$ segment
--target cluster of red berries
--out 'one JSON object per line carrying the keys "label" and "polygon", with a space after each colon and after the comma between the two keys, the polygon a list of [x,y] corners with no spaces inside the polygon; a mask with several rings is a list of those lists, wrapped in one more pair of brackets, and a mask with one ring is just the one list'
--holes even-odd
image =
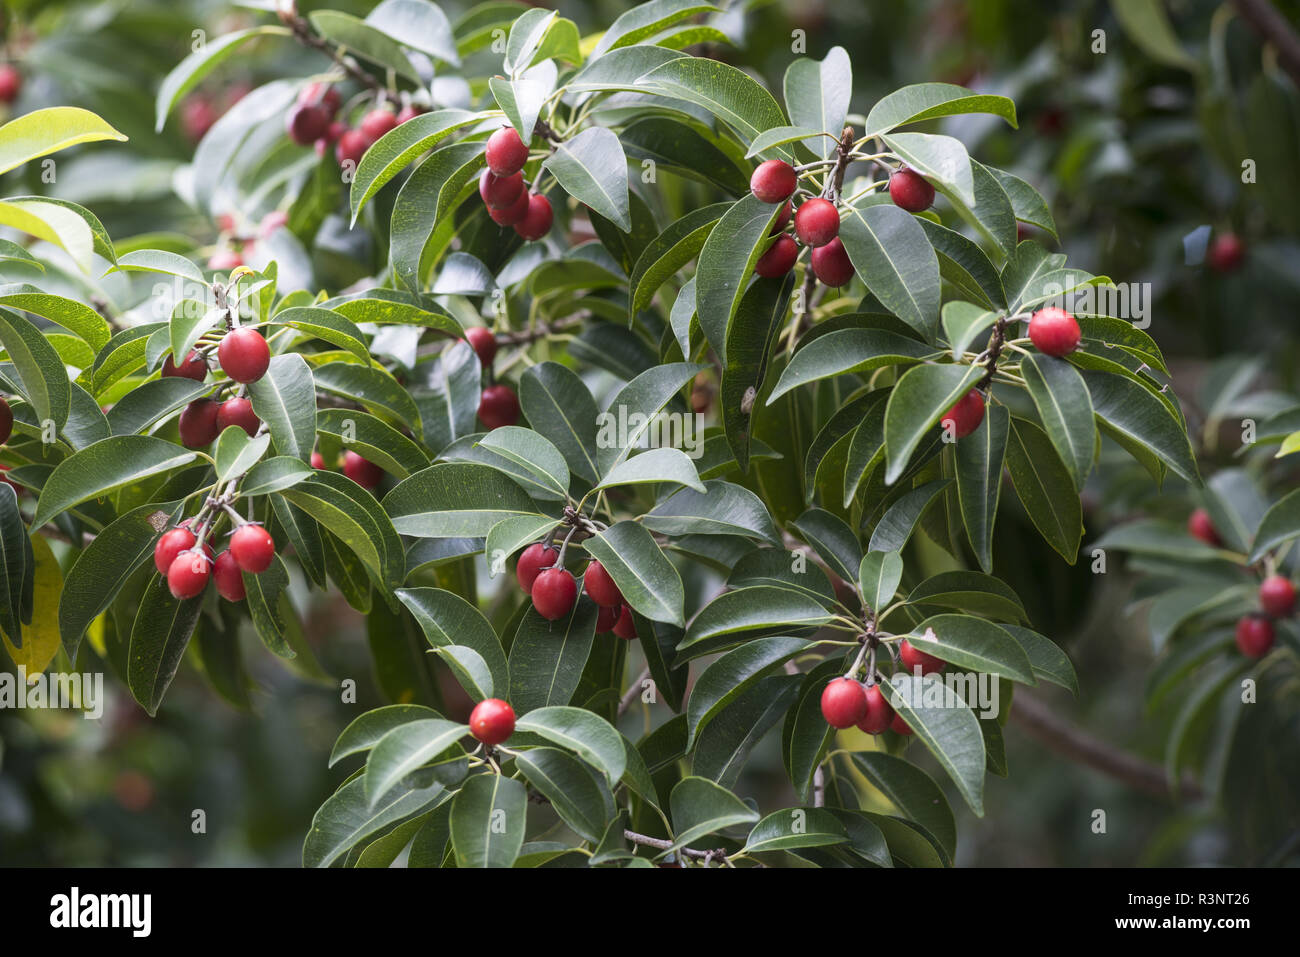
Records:
{"label": "cluster of red berries", "polygon": [[227,601],[241,601],[247,596],[241,572],[245,571],[256,574],[266,570],[273,560],[275,545],[272,537],[260,524],[248,523],[240,525],[231,536],[228,548],[214,557],[211,547],[205,543],[199,549],[197,538],[187,522],[165,532],[156,543],[154,557],[156,569],[166,578],[171,595],[180,600],[196,597],[204,591],[210,578],[215,579],[218,592]]}
{"label": "cluster of red berries", "polygon": [[[792,270],[798,255],[798,247],[794,238],[784,231],[791,218],[791,198],[797,189],[798,177],[793,167],[781,160],[769,160],[760,164],[751,176],[751,191],[761,202],[782,206],[770,232],[778,237],[754,265],[756,274],[765,278],[777,278]],[[811,248],[810,262],[813,272],[825,285],[838,287],[846,284],[854,276],[854,269],[838,236],[840,220],[837,206],[825,197],[805,200],[794,213],[794,231],[800,242]]]}
{"label": "cluster of red berries", "polygon": [[[1235,641],[1240,652],[1247,657],[1260,658],[1270,650],[1275,640],[1274,620],[1290,617],[1296,612],[1297,592],[1292,582],[1283,576],[1272,573],[1261,582],[1258,592],[1260,612],[1242,617],[1236,624]],[[1188,517],[1187,530],[1193,537],[1214,548],[1221,548],[1223,543],[1208,512],[1203,508],[1197,508]]]}
{"label": "cluster of red berries", "polygon": [[[913,735],[912,729],[894,710],[876,684],[865,685],[852,677],[844,676],[833,680],[826,685],[821,698],[821,708],[824,719],[833,727],[841,729],[856,725],[860,730],[872,734],[882,733],[887,727],[902,735]],[[923,675],[942,672],[944,661],[915,648],[904,638],[899,645],[899,657],[909,672],[914,673],[919,669]]]}
{"label": "cluster of red berries", "polygon": [[512,127],[503,127],[492,134],[487,141],[485,155],[487,167],[480,176],[479,193],[493,221],[499,225],[513,227],[516,233],[527,241],[539,240],[549,232],[553,223],[553,210],[550,202],[545,196],[531,192],[524,180],[522,171],[528,159],[529,148]]}
{"label": "cluster of red berries", "polygon": [[[489,430],[517,424],[520,414],[520,405],[516,393],[507,385],[496,383],[488,386],[482,390],[477,413],[480,420]],[[495,335],[487,327],[475,326],[466,330],[466,340],[476,353],[484,370],[490,370],[498,349]]]}
{"label": "cluster of red berries", "polygon": [[286,118],[286,129],[291,140],[300,146],[314,145],[318,154],[323,156],[330,145],[334,146],[336,159],[341,169],[350,162],[354,168],[369,147],[397,126],[425,112],[421,107],[408,103],[396,112],[386,105],[378,105],[366,113],[356,128],[350,128],[336,116],[342,105],[342,96],[334,86],[324,83],[313,83],[302,89],[295,106]]}
{"label": "cluster of red berries", "polygon": [[11,63],[0,64],[0,103],[11,104],[16,100],[21,90],[23,80],[22,75],[17,66]]}
{"label": "cluster of red berries", "polygon": [[[221,402],[208,398],[194,400],[182,411],[178,425],[181,441],[189,449],[205,448],[228,426],[239,425],[251,436],[256,434],[261,424],[246,396],[236,396]],[[270,360],[269,347],[264,337],[254,329],[241,327],[226,333],[219,344],[217,352],[219,363],[231,380],[243,384],[254,383],[266,373]],[[206,360],[196,351],[191,351],[178,366],[170,356],[164,362],[162,372],[163,377],[178,376],[203,382],[208,370]]]}
{"label": "cluster of red berries", "polygon": [[[525,549],[517,562],[516,575],[520,586],[532,599],[534,607],[548,621],[560,620],[571,612],[578,597],[578,586],[574,575],[558,563],[560,549],[538,541]],[[591,560],[583,573],[583,589],[599,608],[596,633],[612,633],[626,641],[637,638],[632,612],[612,578],[598,561]]]}

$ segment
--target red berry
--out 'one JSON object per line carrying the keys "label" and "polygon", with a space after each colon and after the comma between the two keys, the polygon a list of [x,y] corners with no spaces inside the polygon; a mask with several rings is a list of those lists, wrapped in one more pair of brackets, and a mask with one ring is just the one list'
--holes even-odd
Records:
{"label": "red berry", "polygon": [[252,328],[242,327],[226,333],[222,338],[218,347],[218,359],[222,369],[233,381],[246,384],[258,381],[268,370],[270,359],[269,346],[261,333]]}
{"label": "red berry", "polygon": [[513,204],[507,207],[499,208],[488,207],[489,216],[495,223],[501,226],[513,226],[521,222],[530,212],[531,204],[529,191],[521,189],[519,195]]}
{"label": "red berry", "polygon": [[181,125],[187,139],[195,143],[202,139],[220,117],[214,105],[205,97],[197,95],[186,99],[181,108]]}
{"label": "red berry", "polygon": [[318,470],[322,470],[326,469],[325,460],[319,451],[313,451],[310,456],[310,461],[311,467]]}
{"label": "red berry", "polygon": [[1222,541],[1216,530],[1208,513],[1204,508],[1197,508],[1190,515],[1187,522],[1188,532],[1195,538],[1212,547],[1221,547]]}
{"label": "red berry", "polygon": [[945,662],[938,658],[918,649],[905,639],[900,642],[899,653],[902,663],[909,673],[915,673],[917,667],[921,669],[922,674],[933,674],[942,672],[945,666]]}
{"label": "red berry", "polygon": [[845,285],[851,280],[855,273],[854,267],[840,239],[836,238],[822,246],[813,248],[810,257],[811,267],[817,279],[827,286],[838,287]]}
{"label": "red berry", "polygon": [[775,204],[783,202],[792,196],[797,186],[797,175],[791,165],[783,161],[774,159],[763,162],[756,168],[751,176],[751,191],[763,203]]}
{"label": "red berry", "polygon": [[966,437],[977,429],[982,421],[985,413],[985,403],[982,394],[976,389],[971,389],[968,393],[956,402],[941,418],[941,425],[948,429],[950,422],[954,438],[959,439]]}
{"label": "red berry", "polygon": [[414,118],[427,112],[424,108],[413,104],[407,104],[397,113],[397,123],[400,125]]}
{"label": "red berry", "polygon": [[198,399],[188,404],[179,417],[178,428],[182,444],[188,448],[197,449],[206,447],[216,438],[220,431],[217,422],[219,407],[218,403],[210,399]]}
{"label": "red berry", "polygon": [[514,206],[524,188],[523,175],[518,172],[508,177],[498,177],[489,170],[484,168],[479,180],[479,195],[490,209],[507,209]]}
{"label": "red berry", "polygon": [[904,167],[896,171],[890,178],[888,187],[891,198],[896,205],[909,212],[917,213],[929,208],[933,202],[935,194],[935,188],[916,172]]}
{"label": "red berry", "polygon": [[1295,609],[1297,595],[1295,587],[1287,578],[1279,575],[1270,575],[1261,583],[1258,594],[1261,607],[1267,615],[1273,618],[1289,617]]}
{"label": "red berry", "polygon": [[175,527],[164,533],[158,540],[155,547],[155,566],[160,574],[166,574],[177,556],[182,552],[192,548],[196,541],[196,537],[190,529],[182,527]]}
{"label": "red berry", "polygon": [[370,111],[363,118],[359,126],[360,132],[373,143],[398,126],[397,116],[393,111],[381,107]]}
{"label": "red berry", "polygon": [[865,693],[867,705],[864,717],[857,723],[858,729],[871,734],[878,734],[884,731],[889,725],[894,716],[894,711],[885,696],[877,685],[873,685],[865,689]]}
{"label": "red berry", "polygon": [[798,254],[798,248],[794,240],[788,234],[780,234],[769,249],[755,262],[755,273],[764,278],[778,278],[785,275],[792,269]]}
{"label": "red berry", "polygon": [[347,129],[339,137],[335,146],[335,157],[340,168],[346,167],[349,163],[355,168],[371,144],[370,140],[361,132],[355,129]]}
{"label": "red berry", "polygon": [[0,397],[0,445],[4,444],[11,437],[14,418],[12,410],[8,402]]}
{"label": "red berry", "polygon": [[863,686],[853,678],[841,677],[828,682],[821,696],[821,711],[827,723],[836,728],[848,728],[864,718],[867,708],[867,699]]}
{"label": "red berry", "polygon": [[486,160],[488,168],[498,176],[510,176],[520,171],[527,162],[529,150],[516,131],[510,127],[503,127],[492,134],[488,139],[486,145]]}
{"label": "red berry", "polygon": [[208,269],[216,271],[226,271],[236,269],[245,264],[241,254],[231,249],[222,249],[216,251],[208,260]]}
{"label": "red berry", "polygon": [[577,595],[577,584],[572,574],[565,568],[550,568],[539,572],[530,591],[534,607],[547,620],[554,621],[567,616],[573,608]]}
{"label": "red berry", "polygon": [[1208,248],[1206,261],[1210,268],[1221,273],[1227,273],[1236,270],[1244,260],[1245,252],[1244,244],[1235,234],[1226,233],[1215,237]]}
{"label": "red berry", "polygon": [[2,64],[0,68],[0,101],[7,104],[14,102],[20,92],[23,80],[22,75],[18,68],[12,64]]}
{"label": "red berry", "polygon": [[516,567],[516,576],[519,584],[525,593],[530,593],[536,578],[543,569],[551,567],[558,557],[558,549],[554,547],[547,547],[540,541],[529,546],[521,554]]}
{"label": "red berry", "polygon": [[610,632],[614,628],[619,616],[620,608],[616,607],[599,607],[596,628],[596,633],[601,634]]}
{"label": "red berry", "polygon": [[629,606],[623,604],[613,628],[613,633],[619,638],[630,641],[636,639],[637,635],[635,621]]}
{"label": "red berry", "polygon": [[805,201],[799,208],[794,217],[795,231],[801,242],[808,246],[817,247],[823,246],[837,236],[840,223],[838,212],[834,204],[824,199],[816,198]]}
{"label": "red berry", "polygon": [[477,354],[483,367],[490,366],[497,352],[497,345],[495,336],[487,327],[476,326],[466,329],[466,339]]}
{"label": "red berry", "polygon": [[259,574],[271,565],[275,551],[275,544],[271,535],[260,525],[250,523],[240,526],[231,536],[229,550],[235,562],[241,570]]}
{"label": "red berry", "polygon": [[220,404],[217,416],[217,422],[218,434],[231,425],[241,427],[250,437],[255,435],[262,422],[254,412],[250,400],[243,397],[234,397]]}
{"label": "red berry", "polygon": [[360,486],[368,490],[373,489],[379,485],[385,473],[382,468],[369,461],[354,451],[348,450],[344,454],[343,474]]}
{"label": "red berry", "polygon": [[326,134],[322,139],[317,141],[317,150],[319,155],[323,156],[325,151],[325,146],[336,144],[349,129],[344,123],[336,120],[331,123]]}
{"label": "red berry", "polygon": [[769,235],[774,235],[782,231],[790,221],[792,210],[792,204],[787,200],[782,206],[774,223],[769,232]]}
{"label": "red berry", "polygon": [[549,200],[544,196],[532,193],[529,197],[528,209],[524,217],[514,224],[515,231],[525,240],[532,241],[540,239],[550,231],[553,223],[553,210]]}
{"label": "red berry", "polygon": [[478,410],[478,418],[489,431],[503,426],[513,425],[518,421],[520,410],[518,399],[514,391],[507,386],[498,384],[483,389]]}
{"label": "red berry", "polygon": [[218,554],[213,565],[213,577],[218,593],[227,601],[236,602],[244,600],[246,596],[246,588],[242,578],[242,573],[230,550],[228,549]]}
{"label": "red berry", "polygon": [[1028,328],[1029,337],[1036,348],[1042,353],[1056,357],[1062,357],[1075,350],[1079,345],[1081,333],[1078,323],[1071,314],[1057,307],[1048,307],[1036,312],[1030,320]]}
{"label": "red berry", "polygon": [[191,350],[187,355],[184,361],[178,366],[173,362],[173,357],[168,354],[163,363],[161,373],[162,377],[184,377],[201,382],[205,379],[208,369],[206,362],[196,350]]}
{"label": "red berry", "polygon": [[890,726],[895,732],[901,735],[909,736],[913,734],[913,731],[901,715],[895,713],[891,719]]}
{"label": "red berry", "polygon": [[298,105],[288,115],[286,126],[289,137],[297,145],[306,146],[327,135],[332,121],[332,112],[324,105]]}
{"label": "red berry", "polygon": [[332,117],[340,109],[342,102],[342,96],[338,89],[332,85],[319,82],[313,82],[307,86],[299,93],[298,100],[299,105],[319,105],[324,107]]}
{"label": "red berry", "polygon": [[601,563],[593,560],[587,567],[584,576],[584,589],[590,598],[598,605],[609,608],[617,607],[623,603],[623,597],[618,587]]}
{"label": "red berry", "polygon": [[170,592],[177,599],[190,599],[202,593],[208,582],[211,572],[212,560],[206,555],[196,550],[186,550],[179,553],[168,568],[167,579]]}
{"label": "red berry", "polygon": [[512,735],[515,725],[515,713],[508,703],[500,699],[490,698],[479,702],[472,710],[469,720],[470,732],[477,740],[490,747],[504,742]]}
{"label": "red berry", "polygon": [[1266,619],[1254,616],[1247,616],[1238,621],[1235,634],[1236,645],[1242,654],[1251,658],[1262,658],[1273,645],[1275,635],[1273,625]]}

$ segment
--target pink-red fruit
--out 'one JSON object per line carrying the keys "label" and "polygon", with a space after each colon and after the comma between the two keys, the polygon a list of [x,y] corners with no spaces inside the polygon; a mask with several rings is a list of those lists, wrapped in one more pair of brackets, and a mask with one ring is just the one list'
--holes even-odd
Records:
{"label": "pink-red fruit", "polygon": [[491,698],[480,701],[472,710],[469,721],[470,733],[478,740],[489,747],[503,743],[510,737],[514,730],[516,718],[512,707],[502,699]]}
{"label": "pink-red fruit", "polygon": [[572,574],[565,568],[550,568],[539,572],[530,591],[534,607],[547,620],[554,621],[567,616],[572,610],[577,597],[577,584]]}
{"label": "pink-red fruit", "polygon": [[479,178],[479,195],[490,209],[507,209],[515,204],[524,188],[522,173],[517,172],[510,176],[498,177],[488,169],[484,169]]}
{"label": "pink-red fruit", "polygon": [[783,161],[774,159],[763,162],[756,168],[751,176],[751,190],[760,201],[771,204],[782,203],[793,195],[797,186],[797,175],[791,165]]}
{"label": "pink-red fruit", "polygon": [[242,428],[250,437],[255,435],[262,422],[254,412],[250,400],[243,397],[236,397],[222,402],[218,410],[217,419],[218,434],[233,425]]}
{"label": "pink-red fruit", "polygon": [[244,584],[241,571],[229,549],[218,554],[213,564],[213,579],[218,592],[227,601],[236,602],[244,600],[246,596],[246,588]]}
{"label": "pink-red fruit", "polygon": [[932,674],[941,672],[945,665],[944,661],[938,658],[918,649],[907,640],[903,639],[900,644],[899,653],[902,663],[909,673],[915,673],[917,667],[921,669],[922,674]]}
{"label": "pink-red fruit", "polygon": [[822,246],[813,248],[810,257],[811,267],[817,279],[827,286],[838,287],[845,285],[853,278],[855,271],[841,240],[837,237]]}
{"label": "pink-red fruit", "polygon": [[376,108],[365,115],[360,123],[359,130],[372,144],[398,125],[397,115],[387,108]]}
{"label": "pink-red fruit", "polygon": [[22,74],[14,64],[2,64],[0,68],[0,102],[11,103],[17,98],[22,86]]}
{"label": "pink-red fruit", "polygon": [[231,536],[229,550],[236,564],[244,571],[256,574],[266,570],[274,559],[275,547],[273,538],[261,525],[250,523],[240,526]]}
{"label": "pink-red fruit", "polygon": [[584,589],[588,595],[597,605],[610,608],[620,606],[623,602],[623,597],[619,589],[608,572],[599,561],[592,560],[587,567],[584,576]]}
{"label": "pink-red fruit", "polygon": [[913,170],[903,167],[891,175],[888,188],[891,198],[896,205],[909,212],[916,213],[926,210],[932,205],[935,194],[934,187]]}
{"label": "pink-red fruit", "polygon": [[846,728],[854,725],[864,718],[867,710],[867,701],[865,690],[861,684],[852,678],[840,677],[829,682],[823,691],[820,702],[822,714],[827,723],[836,728]]}
{"label": "pink-red fruit", "polygon": [[894,716],[894,710],[876,684],[865,689],[865,694],[867,705],[864,715],[857,723],[857,727],[864,732],[872,734],[878,734],[884,731],[889,725]]}
{"label": "pink-red fruit", "polygon": [[0,445],[6,443],[12,434],[12,430],[14,419],[12,410],[8,402],[0,397]]}
{"label": "pink-red fruit", "polygon": [[1187,522],[1188,532],[1195,538],[1212,547],[1216,548],[1222,546],[1222,541],[1216,530],[1208,513],[1204,508],[1197,508],[1190,515]]}
{"label": "pink-red fruit", "polygon": [[613,633],[619,638],[630,641],[637,638],[635,621],[629,606],[623,605],[620,610],[618,617],[613,627]]}
{"label": "pink-red fruit", "polygon": [[335,155],[337,163],[341,168],[350,163],[355,169],[372,142],[361,131],[354,129],[347,129],[339,136],[335,146]]}
{"label": "pink-red fruit", "polygon": [[219,404],[213,400],[204,398],[196,400],[188,404],[179,417],[178,428],[181,441],[184,446],[191,449],[205,448],[219,435],[217,420],[219,412]]}
{"label": "pink-red fruit", "polygon": [[193,550],[185,550],[178,554],[169,567],[167,573],[168,586],[171,593],[178,600],[193,598],[202,593],[210,577],[212,563],[210,558],[201,552]]}
{"label": "pink-red fruit", "polygon": [[548,199],[544,196],[537,194],[533,194],[529,196],[527,211],[524,216],[513,225],[517,234],[528,241],[534,241],[540,239],[550,231],[553,223],[553,209]]}
{"label": "pink-red fruit", "polygon": [[1273,645],[1275,635],[1273,625],[1265,618],[1254,616],[1246,616],[1238,621],[1235,632],[1236,645],[1242,654],[1251,658],[1262,658]]}
{"label": "pink-red fruit", "polygon": [[531,206],[530,193],[525,189],[521,189],[517,198],[510,206],[497,208],[488,205],[488,213],[493,222],[501,226],[513,226],[521,222],[529,213]]}
{"label": "pink-red fruit", "polygon": [[252,328],[242,327],[225,333],[218,347],[218,360],[224,372],[234,381],[245,384],[257,381],[267,372],[270,360],[269,346],[262,334]]}
{"label": "pink-red fruit", "polygon": [[492,134],[486,142],[486,163],[492,173],[498,176],[510,176],[520,171],[528,160],[528,147],[512,127],[503,127]]}
{"label": "pink-red fruit", "polygon": [[466,339],[478,356],[481,364],[485,368],[491,366],[497,352],[497,344],[495,336],[488,328],[480,326],[475,326],[466,329]]}
{"label": "pink-red fruit", "polygon": [[155,547],[155,566],[159,574],[166,575],[171,565],[179,554],[193,547],[197,539],[189,528],[177,527],[166,531],[158,540]]}
{"label": "pink-red fruit", "polygon": [[185,377],[200,382],[205,379],[208,369],[206,362],[196,350],[191,350],[187,355],[184,361],[177,366],[170,355],[164,359],[161,372],[161,377]]}
{"label": "pink-red fruit", "polygon": [[520,410],[518,399],[514,391],[507,386],[499,384],[483,389],[478,410],[478,417],[485,427],[489,430],[518,423]]}
{"label": "pink-red fruit", "polygon": [[519,585],[527,593],[531,593],[532,587],[537,577],[543,569],[553,566],[558,556],[558,549],[554,547],[547,547],[541,542],[536,542],[526,548],[521,554],[516,566],[516,574]]}
{"label": "pink-red fruit", "polygon": [[821,247],[837,237],[840,223],[839,215],[835,205],[826,199],[814,198],[806,201],[799,207],[794,217],[795,232],[801,242],[812,247]]}
{"label": "pink-red fruit", "polygon": [[793,239],[788,234],[781,234],[756,262],[755,267],[755,273],[759,276],[765,278],[778,278],[787,274],[793,267],[797,257],[798,249]]}
{"label": "pink-red fruit", "polygon": [[1029,337],[1036,348],[1042,353],[1056,357],[1062,357],[1072,352],[1078,347],[1081,337],[1080,327],[1074,317],[1063,309],[1056,307],[1049,307],[1038,311],[1031,317],[1028,328]]}
{"label": "pink-red fruit", "polygon": [[1215,237],[1208,248],[1206,261],[1210,268],[1217,272],[1224,273],[1235,271],[1242,264],[1245,254],[1245,248],[1243,242],[1235,234],[1225,233]]}
{"label": "pink-red fruit", "polygon": [[941,418],[941,426],[951,429],[954,438],[959,439],[966,437],[977,429],[984,418],[985,410],[984,398],[977,389],[971,389],[968,393],[956,402]]}
{"label": "pink-red fruit", "polygon": [[383,477],[384,472],[380,467],[369,461],[354,451],[348,450],[344,454],[343,474],[363,488],[371,490],[378,486]]}
{"label": "pink-red fruit", "polygon": [[1273,618],[1289,617],[1295,610],[1297,595],[1295,587],[1287,578],[1279,575],[1270,575],[1261,583],[1258,593],[1260,606],[1267,615]]}

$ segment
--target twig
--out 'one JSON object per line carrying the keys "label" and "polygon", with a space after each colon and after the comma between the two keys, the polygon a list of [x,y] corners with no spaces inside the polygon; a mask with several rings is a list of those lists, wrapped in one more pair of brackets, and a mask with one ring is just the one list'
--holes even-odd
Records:
{"label": "twig", "polygon": [[1300,86],[1300,37],[1288,22],[1268,0],[1233,0],[1234,5],[1243,19],[1264,42],[1272,46],[1277,52],[1279,62],[1296,84]]}
{"label": "twig", "polygon": [[[667,851],[675,843],[670,840],[653,838],[625,828],[624,834],[626,839],[634,843]],[[711,860],[716,859],[727,861],[728,853],[723,849],[717,849],[705,851],[688,848],[679,848],[677,853],[693,858]]]}
{"label": "twig", "polygon": [[646,666],[634,680],[622,697],[619,704],[617,712],[619,716],[623,715],[625,712],[639,696],[642,690],[642,684],[650,674],[648,665]]}
{"label": "twig", "polygon": [[[1017,689],[1010,717],[1033,737],[1071,759],[1108,775],[1140,791],[1160,797],[1170,797],[1170,786],[1162,767],[1106,743],[1060,717],[1041,699]],[[1193,778],[1186,776],[1180,781],[1176,798],[1195,799],[1203,798],[1203,790]]]}
{"label": "twig", "polygon": [[342,54],[330,43],[313,32],[307,20],[298,14],[292,5],[279,11],[280,20],[289,28],[296,40],[305,46],[317,50],[327,56],[350,76],[371,90],[377,93],[386,92],[385,86]]}

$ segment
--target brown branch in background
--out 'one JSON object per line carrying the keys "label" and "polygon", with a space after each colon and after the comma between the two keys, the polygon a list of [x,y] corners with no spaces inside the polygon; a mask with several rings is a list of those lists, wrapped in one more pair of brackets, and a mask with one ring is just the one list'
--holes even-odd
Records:
{"label": "brown branch in background", "polygon": [[386,87],[375,78],[339,52],[332,44],[315,34],[307,20],[297,13],[295,5],[289,4],[278,11],[281,22],[290,29],[295,39],[304,46],[317,50],[327,56],[350,76],[371,90],[377,93],[386,92]]}
{"label": "brown branch in background", "polygon": [[[625,828],[624,834],[626,839],[636,844],[664,850],[670,849],[674,843],[670,840],[653,838]],[[705,851],[688,848],[680,848],[676,853],[689,857],[698,859],[726,861],[728,856],[726,851],[722,849],[717,849]]]}
{"label": "brown branch in background", "polygon": [[589,312],[584,311],[562,319],[547,323],[539,323],[531,329],[496,334],[497,345],[518,345],[527,344],[580,325],[590,316]]}
{"label": "brown branch in background", "polygon": [[1268,0],[1233,0],[1233,4],[1244,21],[1250,26],[1263,42],[1273,47],[1277,52],[1279,62],[1296,84],[1300,87],[1300,36],[1291,25]]}
{"label": "brown branch in background", "polygon": [[621,699],[617,711],[617,716],[622,716],[642,692],[642,683],[650,676],[649,667],[645,666],[633,681]]}
{"label": "brown branch in background", "polygon": [[[1159,797],[1171,797],[1169,783],[1162,767],[1131,754],[1102,741],[1057,715],[1042,699],[1017,689],[1010,716],[1026,733],[1075,762],[1095,769],[1137,790]],[[1186,776],[1179,783],[1179,793],[1173,797],[1193,800],[1203,797],[1202,789],[1193,778]]]}

